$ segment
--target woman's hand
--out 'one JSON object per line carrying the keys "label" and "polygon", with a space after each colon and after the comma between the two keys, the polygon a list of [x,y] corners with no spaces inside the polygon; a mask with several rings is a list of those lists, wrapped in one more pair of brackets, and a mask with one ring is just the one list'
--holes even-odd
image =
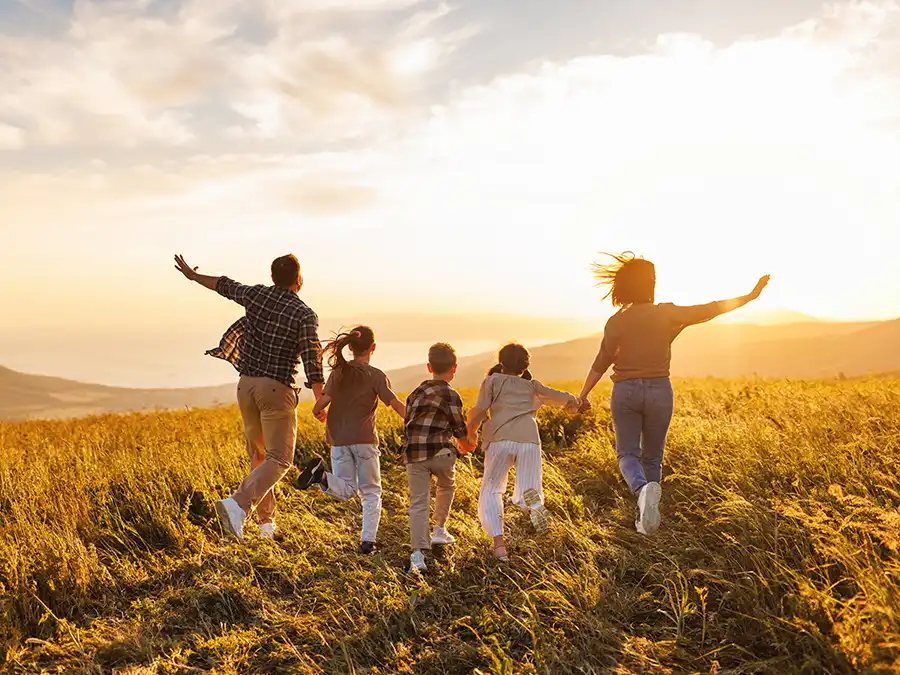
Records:
{"label": "woman's hand", "polygon": [[474,451],[476,445],[471,438],[467,437],[462,439],[458,439],[458,447],[461,454],[468,454]]}
{"label": "woman's hand", "polygon": [[768,284],[770,279],[770,275],[765,275],[759,279],[755,287],[748,296],[749,300],[754,300],[760,297],[762,291]]}
{"label": "woman's hand", "polygon": [[572,414],[577,414],[581,409],[583,402],[580,397],[574,397],[574,399],[569,401],[565,406],[567,413]]}
{"label": "woman's hand", "polygon": [[583,413],[591,410],[592,406],[591,401],[586,397],[582,397],[581,405],[578,412]]}

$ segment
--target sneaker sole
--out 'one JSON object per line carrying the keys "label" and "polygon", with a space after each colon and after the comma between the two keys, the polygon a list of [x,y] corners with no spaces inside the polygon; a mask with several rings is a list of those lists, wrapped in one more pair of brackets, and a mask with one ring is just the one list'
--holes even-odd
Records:
{"label": "sneaker sole", "polygon": [[232,525],[230,517],[227,510],[222,502],[216,502],[215,508],[219,521],[220,525],[227,536],[231,537],[237,541],[241,541],[241,537],[237,534]]}
{"label": "sneaker sole", "polygon": [[640,520],[644,534],[653,534],[659,529],[660,519],[659,505],[662,493],[661,486],[657,483],[648,483],[641,494],[641,498],[644,502]]}
{"label": "sneaker sole", "polygon": [[323,461],[319,458],[315,458],[309,461],[295,482],[295,487],[301,490],[306,490],[312,487],[314,483],[313,476],[317,470],[323,466]]}
{"label": "sneaker sole", "polygon": [[541,503],[539,493],[534,489],[528,489],[523,494],[523,498],[530,511],[531,520],[538,533],[543,534],[549,530],[549,518],[545,507]]}
{"label": "sneaker sole", "polygon": [[455,544],[455,539],[451,540],[444,540],[432,539],[431,542],[432,545],[447,546]]}

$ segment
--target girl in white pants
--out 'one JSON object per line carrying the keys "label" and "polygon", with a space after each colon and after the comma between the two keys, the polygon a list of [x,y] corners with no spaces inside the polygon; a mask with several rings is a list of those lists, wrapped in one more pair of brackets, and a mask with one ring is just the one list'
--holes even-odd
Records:
{"label": "girl in white pants", "polygon": [[[385,373],[369,364],[376,347],[374,332],[368,326],[358,326],[352,330],[340,334],[322,349],[328,360],[331,372],[322,395],[313,408],[313,414],[321,420],[327,408],[326,438],[332,447],[331,454],[332,472],[326,472],[321,458],[314,458],[309,461],[297,481],[296,486],[304,490],[317,485],[329,496],[345,501],[360,495],[362,506],[361,554],[369,555],[375,552],[382,501],[379,442],[375,421],[379,400],[403,417],[406,407],[396,396]],[[349,361],[342,355],[347,348],[354,358]]]}
{"label": "girl in white pants", "polygon": [[499,351],[499,364],[490,370],[482,385],[475,406],[469,411],[468,424],[469,442],[474,444],[479,426],[490,416],[482,431],[485,450],[484,474],[479,499],[479,516],[486,534],[493,539],[493,555],[504,561],[509,558],[503,534],[503,498],[507,488],[509,469],[516,467],[516,475],[513,502],[528,513],[537,531],[543,533],[549,528],[548,515],[543,504],[541,444],[535,414],[542,404],[565,406],[573,412],[580,408],[580,399],[574,395],[550,388],[533,379],[529,371],[530,355],[523,345],[509,343]]}

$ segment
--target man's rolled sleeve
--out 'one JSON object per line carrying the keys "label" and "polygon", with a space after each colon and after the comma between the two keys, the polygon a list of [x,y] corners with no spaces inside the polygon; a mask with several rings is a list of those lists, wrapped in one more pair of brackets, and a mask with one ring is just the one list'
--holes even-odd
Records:
{"label": "man's rolled sleeve", "polygon": [[325,383],[322,360],[321,345],[318,335],[318,317],[313,311],[301,323],[301,330],[300,340],[302,345],[300,354],[307,380],[305,387],[311,389],[314,385]]}
{"label": "man's rolled sleeve", "polygon": [[224,297],[241,305],[245,306],[252,295],[255,287],[243,285],[236,281],[222,275],[219,279],[216,285],[216,292]]}

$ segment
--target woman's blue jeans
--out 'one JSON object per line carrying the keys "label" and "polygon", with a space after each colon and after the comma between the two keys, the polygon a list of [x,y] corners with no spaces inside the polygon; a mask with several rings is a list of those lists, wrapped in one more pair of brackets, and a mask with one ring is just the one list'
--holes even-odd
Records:
{"label": "woman's blue jeans", "polygon": [[623,380],[614,384],[611,401],[611,410],[615,429],[617,458],[621,473],[632,492],[636,494],[647,482],[660,482],[665,443],[674,408],[674,396],[671,381],[667,378]]}

